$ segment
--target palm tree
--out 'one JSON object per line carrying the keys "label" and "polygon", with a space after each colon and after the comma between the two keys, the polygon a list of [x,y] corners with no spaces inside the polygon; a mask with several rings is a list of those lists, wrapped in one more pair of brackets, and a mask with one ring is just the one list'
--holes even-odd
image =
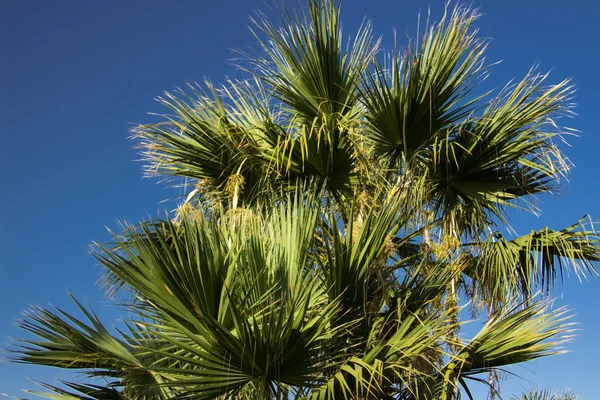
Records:
{"label": "palm tree", "polygon": [[513,400],[576,400],[580,397],[570,392],[566,392],[559,394],[553,393],[551,389],[539,390],[541,389],[535,389],[525,393],[520,396],[514,396],[510,398]]}
{"label": "palm tree", "polygon": [[[379,44],[366,22],[348,44],[342,38],[339,6],[328,0],[309,2],[306,10],[285,9],[279,27],[260,17],[255,24],[263,55],[248,58],[248,79],[219,87],[209,84],[159,98],[171,110],[162,123],[138,126],[133,132],[148,163],[147,173],[186,181],[190,192],[175,214],[124,227],[112,243],[98,246],[95,256],[106,269],[106,282],[132,316],[118,332],[108,331],[93,312],[76,302],[86,319],[80,319],[62,310],[33,309],[21,326],[38,337],[21,341],[16,350],[14,361],[83,371],[84,383],[66,382],[60,387],[44,384],[49,398],[110,399],[268,399],[393,399],[454,399],[470,395],[471,384],[488,382],[485,376],[510,365],[557,353],[572,330],[565,309],[549,309],[547,295],[566,267],[581,275],[597,275],[593,262],[600,260],[599,239],[586,219],[562,230],[545,229],[509,239],[497,232],[508,225],[507,211],[512,207],[533,211],[530,196],[551,191],[570,166],[554,143],[564,132],[557,119],[571,114],[569,81],[544,87],[546,76],[530,71],[522,80],[495,94],[471,95],[490,68],[484,61],[486,42],[478,39],[472,25],[478,14],[465,6],[447,10],[440,22],[428,25],[418,39],[380,59]],[[460,313],[468,304],[474,312],[483,312],[488,321],[470,341],[462,338]]]}

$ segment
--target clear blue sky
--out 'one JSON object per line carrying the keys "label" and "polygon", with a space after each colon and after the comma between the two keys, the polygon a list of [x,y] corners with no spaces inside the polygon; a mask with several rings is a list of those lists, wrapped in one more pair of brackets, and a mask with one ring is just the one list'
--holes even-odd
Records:
{"label": "clear blue sky", "polygon": [[[108,240],[105,226],[116,228],[118,220],[139,221],[171,207],[173,203],[160,203],[180,194],[141,177],[141,167],[127,135],[132,123],[152,121],[145,113],[163,111],[153,99],[163,92],[207,77],[217,83],[225,76],[244,77],[232,67],[233,49],[245,49],[257,43],[247,28],[249,15],[265,7],[263,1],[82,1],[0,0],[0,335],[5,349],[10,336],[23,336],[12,324],[32,304],[46,306],[50,303],[74,311],[66,290],[95,308],[110,326],[119,314],[109,307],[96,283],[102,272],[88,252],[90,242]],[[600,220],[598,165],[598,106],[600,53],[597,17],[600,5],[589,1],[527,0],[495,2],[476,0],[472,3],[484,14],[478,25],[482,36],[492,38],[488,61],[504,61],[495,67],[486,85],[499,88],[512,78],[522,77],[534,63],[543,71],[551,70],[551,83],[571,76],[578,88],[576,100],[578,116],[567,123],[582,131],[581,137],[569,139],[573,147],[565,149],[576,166],[558,198],[542,198],[543,216],[538,218],[515,214],[514,227],[521,233],[541,227],[562,228],[588,213]],[[537,384],[559,390],[570,387],[586,399],[597,398],[597,361],[600,357],[600,312],[597,280],[580,286],[573,277],[557,295],[574,309],[580,330],[577,339],[567,346],[572,352],[511,370],[527,378],[503,382],[504,394],[511,394]],[[416,30],[417,14],[431,5],[433,16],[440,16],[444,1],[345,0],[343,10],[345,33],[352,33],[365,15],[374,21],[376,33],[383,35],[386,46],[392,43],[392,27],[396,27],[400,39]],[[24,377],[51,382],[68,376],[57,370],[0,363],[0,394],[23,395],[18,389],[36,387]]]}

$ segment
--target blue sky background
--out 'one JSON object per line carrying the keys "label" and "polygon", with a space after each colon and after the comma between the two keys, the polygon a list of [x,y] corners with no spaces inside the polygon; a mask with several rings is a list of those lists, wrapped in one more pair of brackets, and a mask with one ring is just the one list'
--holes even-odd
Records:
{"label": "blue sky background", "polygon": [[[55,305],[74,312],[66,290],[98,311],[108,326],[114,324],[119,313],[107,303],[97,284],[102,270],[88,253],[90,243],[109,239],[105,226],[117,229],[117,221],[126,220],[134,222],[173,208],[173,202],[160,203],[182,194],[141,177],[141,166],[127,134],[132,124],[153,121],[146,113],[163,111],[153,99],[162,93],[206,77],[216,83],[224,81],[224,77],[245,78],[232,66],[233,49],[246,50],[257,43],[247,27],[255,10],[268,10],[262,1],[95,1],[0,0],[0,325],[1,347],[6,348],[11,336],[23,336],[13,324],[30,305]],[[481,36],[492,38],[488,54],[489,62],[503,60],[485,83],[486,87],[501,87],[512,78],[520,78],[536,63],[542,73],[551,70],[550,83],[572,77],[578,89],[576,97],[578,116],[566,124],[582,131],[580,138],[569,138],[572,148],[564,148],[576,166],[558,198],[540,198],[541,218],[514,214],[514,226],[521,234],[540,227],[563,228],[588,213],[600,220],[598,165],[598,106],[600,53],[597,16],[600,6],[590,1],[529,0],[494,2],[481,0],[472,2],[484,14],[478,24]],[[573,307],[580,330],[574,342],[568,345],[570,353],[511,369],[526,379],[503,381],[503,393],[508,395],[536,385],[560,390],[569,387],[586,399],[597,398],[597,363],[600,358],[599,334],[598,281],[580,285],[573,275],[557,293],[559,303]],[[414,37],[418,13],[430,6],[434,17],[442,13],[444,1],[345,0],[342,13],[346,35],[354,32],[364,16],[373,20],[376,33],[383,35],[386,47],[391,48],[394,26],[402,46],[406,33]],[[52,382],[69,376],[58,370],[1,363],[0,368],[0,392],[10,396],[24,396],[19,390],[36,386],[24,377]]]}

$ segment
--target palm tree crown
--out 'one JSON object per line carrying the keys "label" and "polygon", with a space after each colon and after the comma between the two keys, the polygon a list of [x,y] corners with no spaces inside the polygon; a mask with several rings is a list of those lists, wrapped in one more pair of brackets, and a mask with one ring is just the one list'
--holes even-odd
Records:
{"label": "palm tree crown", "polygon": [[[108,399],[336,399],[455,399],[471,395],[470,386],[507,366],[560,352],[558,346],[571,336],[569,316],[564,309],[550,310],[545,296],[566,267],[581,276],[595,276],[600,240],[586,218],[562,230],[545,229],[509,239],[498,232],[507,224],[507,209],[516,207],[535,212],[530,196],[551,191],[570,166],[555,143],[567,130],[558,126],[559,118],[571,115],[570,101],[573,90],[568,81],[546,86],[547,76],[531,71],[498,93],[472,95],[490,69],[483,59],[487,44],[472,26],[479,15],[465,6],[447,10],[439,22],[430,24],[402,51],[397,48],[384,56],[368,22],[347,42],[342,37],[339,6],[330,0],[310,0],[305,10],[284,9],[279,26],[261,17],[254,21],[262,53],[248,59],[247,80],[197,86],[158,99],[170,110],[160,123],[137,126],[133,133],[147,163],[147,174],[167,176],[187,182],[189,193],[177,212],[136,225],[125,225],[112,243],[98,246],[95,256],[106,269],[106,282],[133,316],[118,333],[107,330],[94,313],[78,304],[85,321],[61,310],[33,309],[21,326],[38,337],[21,341],[14,361],[83,371],[85,378],[103,377],[106,384],[66,382],[60,387],[45,384],[51,398]],[[469,341],[461,336],[460,312],[466,308],[486,316],[484,327]]]}

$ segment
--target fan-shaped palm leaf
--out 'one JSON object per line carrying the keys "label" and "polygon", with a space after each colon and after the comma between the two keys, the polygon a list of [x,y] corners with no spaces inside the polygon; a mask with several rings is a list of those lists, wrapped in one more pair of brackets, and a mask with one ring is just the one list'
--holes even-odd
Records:
{"label": "fan-shaped palm leaf", "polygon": [[447,9],[439,23],[426,27],[426,32],[421,40],[410,46],[402,57],[396,50],[391,59],[391,70],[376,64],[375,73],[367,77],[362,94],[366,108],[364,117],[368,123],[367,138],[376,156],[389,158],[391,168],[398,168],[402,153],[410,159],[417,149],[426,144],[434,137],[471,113],[479,98],[464,100],[466,96],[483,75],[483,56],[486,46],[484,42],[476,38],[476,31],[471,29],[471,24],[478,17],[476,12],[464,7],[456,7],[450,14]]}
{"label": "fan-shaped palm leaf", "polygon": [[470,267],[465,270],[466,275],[473,279],[480,290],[480,297],[490,302],[503,302],[520,294],[526,300],[537,290],[541,289],[548,293],[555,283],[558,276],[563,277],[566,269],[571,269],[579,279],[589,276],[596,277],[600,275],[592,263],[600,261],[598,246],[600,240],[595,232],[585,225],[585,218],[577,223],[562,230],[551,230],[547,228],[508,240],[500,235],[491,236],[487,242],[478,248],[479,255],[473,259]]}
{"label": "fan-shaped palm leaf", "polygon": [[568,112],[568,103],[572,90],[567,81],[546,88],[541,86],[546,76],[529,75],[513,88],[497,97],[479,116],[472,115],[433,143],[432,153],[428,156],[430,185],[429,190],[436,214],[448,221],[453,219],[459,232],[471,230],[478,232],[491,221],[491,216],[503,218],[503,205],[514,205],[516,200],[523,200],[524,196],[550,191],[555,185],[559,176],[568,167],[558,149],[552,142],[561,132],[552,119]]}

